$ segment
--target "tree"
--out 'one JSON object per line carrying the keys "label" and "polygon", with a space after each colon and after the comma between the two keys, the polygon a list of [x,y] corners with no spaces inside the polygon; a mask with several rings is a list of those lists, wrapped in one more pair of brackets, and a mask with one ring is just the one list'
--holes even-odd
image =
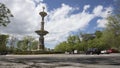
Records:
{"label": "tree", "polygon": [[54,50],[54,51],[59,52],[63,52],[72,50],[70,48],[70,47],[66,41],[65,41],[63,42],[62,42],[55,47]]}
{"label": "tree", "polygon": [[27,36],[23,38],[25,50],[29,50],[30,52],[31,48],[30,49],[31,45],[32,41],[34,41],[34,38],[31,36]]}
{"label": "tree", "polygon": [[71,51],[73,51],[77,49],[77,47],[75,46],[79,45],[80,41],[81,43],[79,36],[75,35],[71,36],[69,36],[67,40],[67,42],[69,46],[70,48],[71,46]]}
{"label": "tree", "polygon": [[10,46],[10,50],[13,51],[14,51],[16,46],[15,46],[17,41],[16,40],[18,39],[13,36],[11,36],[11,38],[9,40]]}
{"label": "tree", "polygon": [[0,53],[2,51],[6,51],[6,48],[7,38],[10,36],[6,35],[0,35]]}
{"label": "tree", "polygon": [[87,45],[86,41],[83,41],[79,43],[75,43],[77,44],[74,46],[76,50],[81,51],[85,51],[87,49]]}
{"label": "tree", "polygon": [[95,34],[96,38],[100,38],[102,36],[102,32],[100,31],[96,31]]}
{"label": "tree", "polygon": [[11,12],[4,4],[0,3],[0,26],[7,26],[8,23],[10,23],[10,17],[14,17],[13,16],[11,13]]}
{"label": "tree", "polygon": [[82,41],[86,41],[91,40],[95,38],[95,35],[93,34],[82,34]]}
{"label": "tree", "polygon": [[66,51],[73,52],[75,50],[79,50],[78,45],[79,47],[80,41],[81,43],[79,36],[73,35],[75,36],[69,36],[66,41],[62,42],[55,47],[55,51],[65,52]]}
{"label": "tree", "polygon": [[18,41],[17,46],[17,50],[19,51],[23,51],[23,41],[21,40],[22,41]]}
{"label": "tree", "polygon": [[38,46],[39,42],[35,40],[33,41],[32,41],[30,46],[30,50],[37,50],[38,48]]}
{"label": "tree", "polygon": [[22,39],[24,40],[20,40],[17,44],[17,48],[20,50],[25,51],[29,51],[33,48],[31,48],[32,43],[34,40],[34,38],[30,36],[27,36]]}
{"label": "tree", "polygon": [[102,38],[101,38],[106,45],[107,46],[109,47],[107,48],[113,48],[120,49],[120,41],[119,43],[120,37],[120,0],[117,0],[115,6],[114,4],[115,8],[114,6],[113,14],[112,14],[107,18],[108,24],[107,22],[106,27],[102,34]]}
{"label": "tree", "polygon": [[120,49],[120,45],[118,44],[120,44],[119,39],[120,41],[120,16],[115,15],[111,15],[111,16],[107,18],[108,22],[106,29],[104,31],[103,35],[104,39],[109,46],[111,46],[111,48],[115,48]]}

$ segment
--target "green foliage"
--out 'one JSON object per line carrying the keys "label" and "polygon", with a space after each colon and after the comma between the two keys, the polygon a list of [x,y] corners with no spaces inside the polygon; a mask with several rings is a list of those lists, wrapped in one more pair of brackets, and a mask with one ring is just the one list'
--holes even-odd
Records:
{"label": "green foliage", "polygon": [[95,39],[91,40],[88,41],[88,48],[97,48],[103,50],[109,48],[108,44],[107,46],[106,43],[102,40],[104,39],[100,38],[98,40],[97,36]]}
{"label": "green foliage", "polygon": [[13,16],[11,13],[11,12],[4,4],[0,3],[0,26],[7,26],[8,23],[10,23],[10,17],[14,17]]}
{"label": "green foliage", "polygon": [[0,51],[6,51],[6,46],[7,38],[10,36],[6,35],[1,35],[0,33]]}
{"label": "green foliage", "polygon": [[74,48],[76,50],[81,51],[85,51],[87,47],[87,42],[83,41],[81,42],[76,44]]}
{"label": "green foliage", "polygon": [[100,38],[102,36],[102,32],[100,31],[96,31],[95,34],[96,38]]}
{"label": "green foliage", "polygon": [[60,52],[48,51],[15,51],[14,54],[23,55],[30,54],[28,55],[32,54],[30,55],[39,54],[60,54],[61,53],[62,54],[64,52]]}
{"label": "green foliage", "polygon": [[16,46],[17,38],[16,38],[13,36],[12,35],[10,39],[9,40],[9,44],[11,45],[8,46],[10,51],[14,51],[14,50]]}
{"label": "green foliage", "polygon": [[[18,50],[23,51],[27,50],[27,47],[24,41],[22,40],[20,41],[18,41],[17,46]],[[24,46],[24,44],[25,44],[25,45]]]}
{"label": "green foliage", "polygon": [[120,41],[119,43],[120,37],[120,1],[118,0],[117,0],[113,11],[115,13],[113,14],[107,18],[108,23],[106,28],[103,32],[103,38],[102,36],[103,40],[107,43],[106,44],[112,48],[119,49],[120,51]]}
{"label": "green foliage", "polygon": [[75,50],[75,45],[78,45],[76,44],[80,42],[80,40],[78,36],[69,36],[67,40],[67,44],[68,44],[71,50],[71,51]]}
{"label": "green foliage", "polygon": [[71,52],[77,48],[77,50],[80,49],[76,47],[80,45],[79,44],[77,44],[81,42],[79,37],[77,36],[69,36],[67,40],[67,41],[62,42],[56,46],[54,50],[58,52],[63,52],[67,51]]}
{"label": "green foliage", "polygon": [[24,44],[23,49],[24,51],[31,50],[30,45],[31,47],[31,43],[34,39],[34,38],[30,36],[27,36],[23,38],[23,46]]}
{"label": "green foliage", "polygon": [[62,52],[69,51],[70,50],[70,46],[66,43],[68,42],[66,42],[65,41],[61,43],[55,47],[54,51],[58,52]]}
{"label": "green foliage", "polygon": [[25,51],[30,51],[36,49],[37,49],[38,41],[36,41],[33,37],[29,36],[27,36],[22,39],[24,40],[18,41],[17,46],[18,50]]}
{"label": "green foliage", "polygon": [[85,41],[91,40],[95,38],[94,34],[83,34],[82,36],[82,40]]}
{"label": "green foliage", "polygon": [[30,50],[37,50],[38,48],[38,44],[39,42],[35,40],[32,42],[31,41]]}
{"label": "green foliage", "polygon": [[79,37],[81,37],[76,35],[72,36],[69,36],[67,40],[67,41],[62,42],[55,47],[55,51],[65,52],[66,51],[70,51],[68,52],[76,50],[81,51],[85,51],[89,48],[98,48],[102,50],[110,48],[110,46],[106,43],[105,39],[106,40],[103,36],[103,32],[99,31],[97,31],[93,34],[82,34],[82,37],[81,35],[82,40],[81,41]]}
{"label": "green foliage", "polygon": [[105,40],[106,44],[109,44],[107,45],[113,48],[120,49],[120,41],[119,43],[120,37],[120,16],[114,15],[115,16],[111,16],[107,18],[108,22],[106,29],[103,31],[103,39]]}

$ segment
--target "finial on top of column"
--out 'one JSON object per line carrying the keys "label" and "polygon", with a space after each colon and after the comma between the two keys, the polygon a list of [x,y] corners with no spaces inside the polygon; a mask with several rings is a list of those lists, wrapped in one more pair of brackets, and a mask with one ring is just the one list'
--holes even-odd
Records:
{"label": "finial on top of column", "polygon": [[43,5],[43,13],[45,8]]}
{"label": "finial on top of column", "polygon": [[39,13],[42,17],[44,17],[48,14],[45,12],[44,11],[45,7],[41,7],[43,8],[43,11]]}

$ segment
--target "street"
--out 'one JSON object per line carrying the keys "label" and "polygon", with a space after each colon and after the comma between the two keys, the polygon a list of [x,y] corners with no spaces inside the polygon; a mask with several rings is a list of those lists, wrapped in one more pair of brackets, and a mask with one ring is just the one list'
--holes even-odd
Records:
{"label": "street", "polygon": [[44,54],[42,55],[0,55],[0,68],[120,68],[120,54],[106,54],[96,55],[92,55],[76,54]]}

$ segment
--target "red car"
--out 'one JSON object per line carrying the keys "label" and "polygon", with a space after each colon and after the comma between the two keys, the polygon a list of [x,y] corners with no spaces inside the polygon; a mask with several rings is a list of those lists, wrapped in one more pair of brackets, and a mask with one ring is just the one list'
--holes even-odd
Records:
{"label": "red car", "polygon": [[119,51],[115,49],[108,49],[107,52],[112,53],[118,53]]}

